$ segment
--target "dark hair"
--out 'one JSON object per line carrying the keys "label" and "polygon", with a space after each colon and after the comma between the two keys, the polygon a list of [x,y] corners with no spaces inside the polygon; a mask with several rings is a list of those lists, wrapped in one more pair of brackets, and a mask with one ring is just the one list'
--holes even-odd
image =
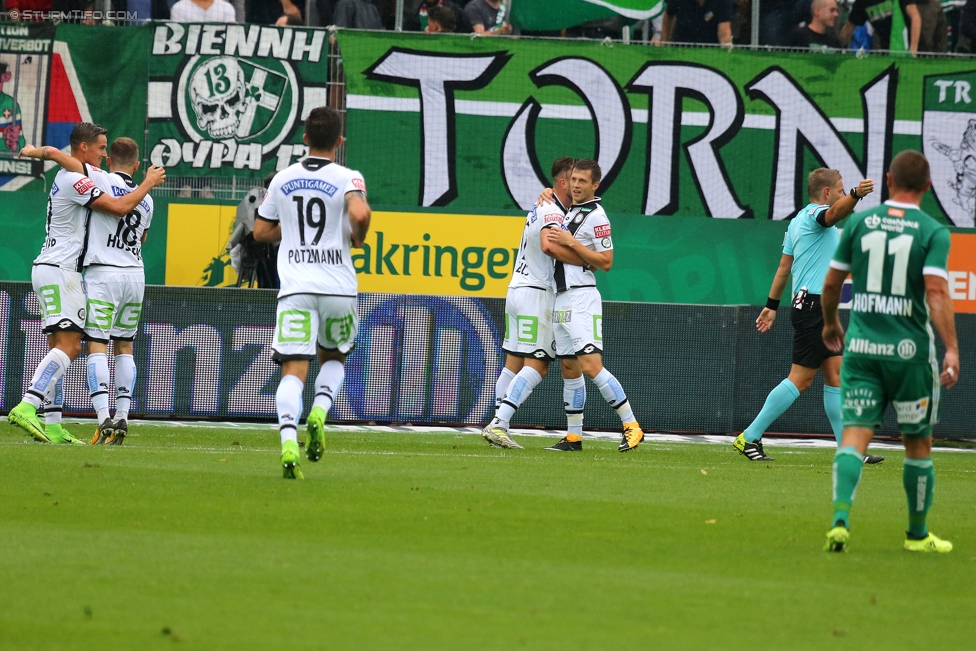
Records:
{"label": "dark hair", "polygon": [[275,174],[276,173],[272,173],[270,174],[264,178],[263,183],[263,188],[268,189],[274,178]]}
{"label": "dark hair", "polygon": [[457,25],[457,19],[453,10],[442,6],[435,6],[428,9],[428,20],[437,22],[443,32],[452,32],[456,31]]}
{"label": "dark hair", "polygon": [[0,75],[6,73],[9,67],[8,63],[4,61],[0,61]]}
{"label": "dark hair", "polygon": [[87,122],[83,122],[76,125],[71,132],[69,139],[70,146],[72,150],[78,149],[82,143],[92,144],[96,142],[99,136],[107,134],[107,130],[97,125]]}
{"label": "dark hair", "polygon": [[551,178],[554,182],[557,177],[567,172],[571,172],[576,162],[576,159],[569,157],[560,157],[555,159],[551,168]]}
{"label": "dark hair", "polygon": [[139,160],[139,151],[137,143],[133,139],[126,137],[120,137],[111,143],[109,151],[109,155],[112,159],[113,166],[118,166],[129,167]]}
{"label": "dark hair", "polygon": [[898,154],[892,161],[888,170],[892,177],[892,184],[893,188],[915,192],[923,192],[927,190],[930,179],[930,167],[928,161],[920,152],[912,150],[905,150]]}
{"label": "dark hair", "polygon": [[342,114],[330,107],[319,107],[312,110],[305,121],[305,134],[308,139],[308,144],[311,149],[322,150],[332,149],[338,142],[342,132]]}
{"label": "dark hair", "polygon": [[819,168],[812,171],[808,177],[808,197],[811,199],[819,199],[824,188],[832,188],[841,178],[839,171],[834,169]]}
{"label": "dark hair", "polygon": [[577,160],[573,166],[574,171],[589,171],[591,174],[591,178],[592,182],[597,183],[602,179],[602,172],[598,163],[592,159],[586,158]]}

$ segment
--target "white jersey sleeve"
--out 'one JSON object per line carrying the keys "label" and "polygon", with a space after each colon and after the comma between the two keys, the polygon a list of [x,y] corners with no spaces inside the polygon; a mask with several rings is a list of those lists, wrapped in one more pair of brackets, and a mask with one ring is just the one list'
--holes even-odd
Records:
{"label": "white jersey sleeve", "polygon": [[351,226],[345,203],[347,191],[365,191],[365,181],[360,173],[322,158],[310,157],[278,173],[272,182],[265,200],[258,209],[258,216],[268,221],[280,223],[282,239],[278,254],[278,269],[281,288],[279,298],[295,294],[309,294],[356,297],[358,292],[358,283],[350,254]]}
{"label": "white jersey sleeve", "polygon": [[[81,174],[61,169],[56,176],[49,195],[46,224],[46,237],[40,253],[33,263],[41,265],[57,266],[76,271],[82,271],[82,253],[85,242],[91,206],[104,192],[95,181],[86,174]],[[92,169],[85,165],[87,171]]]}
{"label": "white jersey sleeve", "polygon": [[542,251],[540,239],[542,230],[549,227],[562,227],[565,213],[561,205],[551,202],[547,202],[539,206],[534,207],[527,216],[509,287],[534,287],[538,289],[549,289],[553,287],[553,278],[554,260]]}
{"label": "white jersey sleeve", "polygon": [[[599,252],[613,250],[610,223],[598,197],[582,204],[574,206],[566,216],[565,228],[586,248]],[[592,270],[581,266],[556,262],[554,275],[557,291],[580,287],[596,287],[596,279]]]}
{"label": "white jersey sleeve", "polygon": [[[147,196],[131,211],[122,218],[94,210],[91,215],[84,263],[86,267],[95,265],[128,269],[141,269],[143,265],[141,251],[143,234],[149,228],[153,213],[153,205],[151,197]],[[93,178],[100,186],[104,185],[107,193],[114,197],[121,197],[130,193],[138,187],[129,175],[122,173],[101,173],[93,173]]]}

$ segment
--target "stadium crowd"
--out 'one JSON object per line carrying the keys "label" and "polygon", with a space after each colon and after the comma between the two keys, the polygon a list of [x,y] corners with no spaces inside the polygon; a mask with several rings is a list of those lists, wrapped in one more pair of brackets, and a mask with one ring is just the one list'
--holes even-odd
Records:
{"label": "stadium crowd", "polygon": [[[801,48],[849,48],[855,50],[909,50],[914,53],[972,52],[976,36],[976,0],[899,0],[900,11],[894,13],[892,0],[665,0],[665,12],[645,27],[649,43],[742,44],[751,43],[752,1],[759,1],[759,45]],[[286,25],[329,25],[361,29],[393,29],[396,21],[396,0],[315,0],[307,4],[301,0],[111,0],[112,10],[134,12],[141,18],[187,22],[239,22]],[[617,18],[590,22],[568,29],[537,32],[520,32],[510,23],[505,0],[404,0],[403,29],[410,31],[475,33],[486,36],[520,33],[524,35],[619,39],[633,21]],[[95,22],[84,15],[105,5],[95,0],[1,0],[9,19],[23,19],[24,12],[35,12],[28,16],[43,16],[43,12],[77,12],[77,22]]]}

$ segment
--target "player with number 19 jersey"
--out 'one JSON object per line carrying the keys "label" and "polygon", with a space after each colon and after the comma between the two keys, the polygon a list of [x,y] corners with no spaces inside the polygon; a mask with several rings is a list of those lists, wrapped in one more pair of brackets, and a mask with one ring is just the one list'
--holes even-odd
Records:
{"label": "player with number 19 jersey", "polygon": [[258,218],[281,224],[281,240],[277,264],[280,286],[276,334],[273,347],[275,361],[315,358],[316,332],[319,346],[347,353],[353,348],[359,322],[357,307],[358,282],[350,254],[351,226],[345,202],[347,192],[366,192],[365,180],[360,173],[323,158],[309,157],[277,174],[272,181],[265,199],[258,210]]}
{"label": "player with number 19 jersey", "polygon": [[[105,343],[110,339],[121,341],[132,341],[136,336],[143,302],[145,287],[144,266],[141,251],[144,235],[150,227],[154,211],[153,199],[147,195],[136,208],[122,218],[97,212],[92,212],[85,250],[85,286],[88,299],[85,332],[90,340]],[[107,173],[100,171],[92,177],[103,191],[115,197],[120,197],[130,193],[138,187],[130,175],[123,172]]]}

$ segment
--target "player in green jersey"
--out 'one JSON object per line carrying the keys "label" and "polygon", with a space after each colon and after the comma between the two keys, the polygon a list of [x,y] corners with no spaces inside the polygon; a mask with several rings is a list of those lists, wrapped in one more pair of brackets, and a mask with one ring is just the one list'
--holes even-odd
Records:
{"label": "player in green jersey", "polygon": [[[950,238],[947,228],[919,209],[920,201],[931,185],[929,164],[923,155],[915,151],[903,151],[892,162],[886,177],[890,199],[876,208],[852,216],[841,237],[823,288],[824,342],[832,351],[844,350],[841,379],[844,434],[833,464],[833,523],[824,548],[829,551],[845,551],[849,534],[849,513],[861,475],[864,454],[876,428],[880,429],[887,404],[893,405],[906,450],[903,480],[908,502],[909,526],[904,547],[909,551],[949,553],[953,545],[928,532],[925,518],[932,504],[935,477],[931,457],[931,429],[938,421],[940,385],[950,388],[959,378],[959,359],[952,302],[949,296],[947,266]],[[847,342],[837,313],[842,286],[849,271],[853,281],[853,297]],[[937,366],[933,324],[946,347],[941,375]]]}

